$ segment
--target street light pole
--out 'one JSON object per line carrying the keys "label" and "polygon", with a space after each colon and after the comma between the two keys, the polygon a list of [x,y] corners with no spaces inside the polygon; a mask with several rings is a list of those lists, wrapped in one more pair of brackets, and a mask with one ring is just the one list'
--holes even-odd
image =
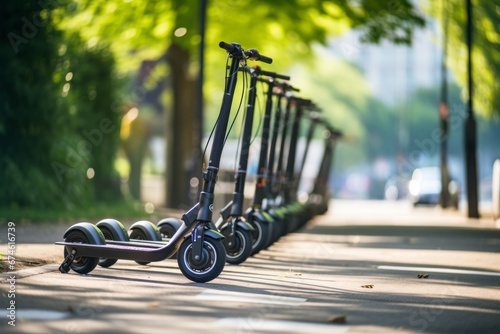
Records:
{"label": "street light pole", "polygon": [[449,174],[447,162],[448,125],[448,117],[449,113],[448,102],[448,95],[447,72],[446,62],[447,56],[448,34],[448,20],[449,16],[447,10],[447,0],[442,0],[443,20],[443,46],[441,70],[442,79],[441,84],[441,95],[439,108],[440,126],[442,132],[440,152],[441,168],[441,186],[440,203],[442,208],[448,208],[450,196],[448,187],[449,185]]}
{"label": "street light pole", "polygon": [[465,124],[465,138],[464,136],[466,174],[467,190],[468,214],[468,218],[479,218],[478,205],[477,176],[477,154],[476,123],[473,111],[473,100],[472,55],[472,43],[473,25],[472,21],[473,17],[471,0],[466,0],[467,16],[467,48],[468,86],[468,93],[467,116]]}

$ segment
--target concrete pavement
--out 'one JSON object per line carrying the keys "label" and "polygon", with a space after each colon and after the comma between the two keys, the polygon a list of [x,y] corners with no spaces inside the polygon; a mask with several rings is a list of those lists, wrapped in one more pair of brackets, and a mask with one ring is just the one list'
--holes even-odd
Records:
{"label": "concrete pavement", "polygon": [[[445,212],[432,208],[414,209],[404,202],[334,201],[327,215],[316,218],[299,231],[285,236],[269,248],[238,266],[226,265],[221,275],[211,283],[199,284],[189,281],[181,274],[176,261],[169,260],[144,266],[128,261],[120,261],[110,269],[98,268],[88,275],[62,274],[56,270],[62,258],[62,247],[53,245],[69,225],[51,225],[42,230],[38,227],[17,225],[17,257],[27,257],[57,263],[20,271],[16,274],[14,299],[8,296],[12,286],[7,272],[0,281],[1,305],[0,333],[192,333],[198,330],[206,333],[498,333],[500,329],[500,230],[492,219],[468,220],[461,213]],[[10,326],[7,308],[11,299],[16,301],[16,327]],[[6,246],[2,244],[0,251],[6,254]]]}

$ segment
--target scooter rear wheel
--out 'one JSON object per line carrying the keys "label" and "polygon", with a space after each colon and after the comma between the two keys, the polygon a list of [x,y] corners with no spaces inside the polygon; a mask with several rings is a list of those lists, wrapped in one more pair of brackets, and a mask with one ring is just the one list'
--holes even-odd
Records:
{"label": "scooter rear wheel", "polygon": [[[146,234],[140,229],[132,229],[131,233],[130,234],[130,239],[145,240],[150,240]],[[141,265],[146,265],[150,263],[150,262],[137,261],[135,262]]]}
{"label": "scooter rear wheel", "polygon": [[226,254],[222,240],[218,239],[215,239],[205,235],[202,253],[202,259],[195,262],[192,256],[192,239],[188,238],[183,241],[178,251],[177,259],[179,267],[184,276],[195,282],[204,283],[212,280],[218,277],[224,268]]}
{"label": "scooter rear wheel", "polygon": [[[98,265],[105,268],[109,267],[113,265],[117,262],[117,259],[101,258],[99,258]],[[102,226],[100,227],[99,227],[104,236],[105,240],[114,240],[114,238],[112,232],[107,227],[103,226]]]}
{"label": "scooter rear wheel", "polygon": [[159,222],[157,224],[158,229],[163,240],[164,239],[169,239],[173,237],[177,231],[181,226],[183,222],[177,219],[173,218],[167,218],[163,219]]}
{"label": "scooter rear wheel", "polygon": [[[82,257],[76,256],[70,266],[71,269],[76,272],[82,274],[86,274],[90,272],[95,269],[99,262],[99,258],[93,257]],[[65,239],[65,242],[78,243],[88,244],[91,243],[87,236],[82,231],[78,230],[74,230],[69,232]],[[65,259],[68,255],[68,252],[65,247],[64,251],[64,255]]]}

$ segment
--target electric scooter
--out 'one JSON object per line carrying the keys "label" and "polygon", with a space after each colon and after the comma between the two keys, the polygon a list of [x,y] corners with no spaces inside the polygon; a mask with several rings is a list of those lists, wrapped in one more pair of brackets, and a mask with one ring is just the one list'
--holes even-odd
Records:
{"label": "electric scooter", "polygon": [[244,126],[238,166],[235,176],[235,186],[233,194],[233,199],[224,207],[220,210],[220,217],[215,225],[224,236],[225,240],[224,244],[226,251],[226,262],[233,264],[239,264],[245,261],[250,255],[252,251],[252,236],[253,226],[247,222],[243,216],[244,189],[245,185],[249,154],[250,149],[257,89],[256,84],[260,71],[259,67],[250,68],[244,67],[240,69],[250,74],[250,83],[247,107],[244,119]]}
{"label": "electric scooter", "polygon": [[324,214],[328,209],[329,198],[330,198],[328,183],[331,175],[331,167],[333,163],[334,151],[336,144],[343,136],[342,132],[332,127],[330,124],[323,120],[321,122],[325,128],[324,141],[325,139],[325,146],[324,151],[320,165],[312,190],[308,197],[308,202],[311,203],[313,212],[317,215]]}
{"label": "electric scooter", "polygon": [[[118,222],[110,219],[106,227],[110,232],[109,236],[117,239],[108,241],[99,227],[87,222],[78,223],[70,227],[64,234],[64,241],[55,243],[64,246],[64,260],[58,269],[62,273],[68,273],[70,269],[81,274],[86,274],[95,269],[101,259],[123,259],[141,262],[152,262],[164,260],[177,252],[177,262],[182,273],[189,279],[196,282],[207,282],[217,278],[224,268],[226,255],[223,243],[224,235],[213,229],[212,216],[214,197],[214,192],[232,104],[237,78],[238,66],[248,59],[271,63],[272,59],[262,55],[255,49],[243,50],[239,44],[220,42],[219,46],[227,51],[231,62],[219,116],[215,129],[214,139],[207,169],[203,171],[203,189],[200,194],[199,202],[181,216],[182,224],[168,242],[145,240],[130,240]],[[135,229],[158,230],[154,224],[147,222],[140,222]]]}
{"label": "electric scooter", "polygon": [[278,223],[265,209],[263,205],[267,181],[272,172],[268,168],[269,141],[271,124],[272,104],[274,89],[279,83],[274,79],[290,80],[291,77],[271,72],[260,70],[259,74],[267,76],[267,79],[259,78],[256,80],[266,83],[268,87],[266,94],[266,105],[262,130],[260,151],[258,164],[257,168],[256,183],[253,201],[251,206],[246,212],[247,221],[255,228],[252,234],[252,254],[256,254],[268,244],[274,229],[274,225]]}
{"label": "electric scooter", "polygon": [[[309,149],[317,126],[321,124],[323,120],[322,119],[318,111],[311,111],[308,116],[309,121],[309,125],[306,136],[304,147],[302,154],[302,158],[299,169],[294,178],[295,182],[295,187],[299,192],[299,187],[303,177],[304,173],[305,166],[309,155]],[[315,216],[314,211],[312,205],[309,201],[301,201],[302,211],[302,224],[304,224]],[[309,199],[309,196],[306,197]]]}
{"label": "electric scooter", "polygon": [[[273,176],[270,188],[270,195],[267,200],[269,204],[285,223],[280,225],[280,229],[275,235],[272,241],[292,231],[298,223],[298,218],[296,208],[290,205],[291,199],[297,197],[290,192],[294,191],[291,186],[293,179],[293,175],[296,152],[296,142],[298,138],[300,118],[302,117],[302,111],[303,105],[310,103],[310,101],[296,97],[288,92],[277,96],[281,98],[285,97],[287,102],[284,115],[282,119],[282,125],[279,124],[279,119],[275,124],[275,132],[272,136],[276,135],[279,126],[281,126],[280,143],[276,171]],[[290,131],[290,138],[287,137]]]}
{"label": "electric scooter", "polygon": [[[299,128],[305,115],[311,119],[311,113],[317,113],[319,109],[312,101],[303,99],[297,99],[296,105],[295,116],[292,126],[292,131],[286,173],[285,177],[287,181],[284,187],[284,197],[287,207],[295,219],[293,221],[288,232],[295,231],[304,225],[311,218],[308,213],[307,205],[305,205],[298,200],[299,185],[302,175],[304,165],[315,128],[317,123],[313,120],[309,127],[305,143],[299,170],[295,173],[296,167],[297,146],[300,130]],[[305,114],[306,110],[310,113]]]}

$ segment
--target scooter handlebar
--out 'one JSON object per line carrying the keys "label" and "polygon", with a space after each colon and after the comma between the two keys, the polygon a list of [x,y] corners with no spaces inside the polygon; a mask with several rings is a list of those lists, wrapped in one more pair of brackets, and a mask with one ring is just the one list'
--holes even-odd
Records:
{"label": "scooter handlebar", "polygon": [[[245,55],[246,56],[253,60],[257,61],[261,61],[265,63],[270,64],[273,62],[272,58],[262,55],[255,49],[249,49],[244,51],[243,51]],[[237,51],[239,45],[235,43],[227,43],[222,41],[220,42],[219,43],[219,47],[224,49],[230,53]]]}
{"label": "scooter handlebar", "polygon": [[261,70],[261,74],[267,76],[277,79],[285,80],[288,81],[290,80],[290,76],[282,75],[274,72],[270,72]]}
{"label": "scooter handlebar", "polygon": [[244,51],[245,55],[249,57],[250,59],[258,61],[261,61],[265,63],[270,64],[273,62],[272,58],[265,56],[260,54],[258,50],[254,49],[249,49]]}
{"label": "scooter handlebar", "polygon": [[233,44],[229,43],[227,43],[222,41],[219,43],[219,47],[226,50],[226,51],[231,52],[235,51],[235,46]]}

